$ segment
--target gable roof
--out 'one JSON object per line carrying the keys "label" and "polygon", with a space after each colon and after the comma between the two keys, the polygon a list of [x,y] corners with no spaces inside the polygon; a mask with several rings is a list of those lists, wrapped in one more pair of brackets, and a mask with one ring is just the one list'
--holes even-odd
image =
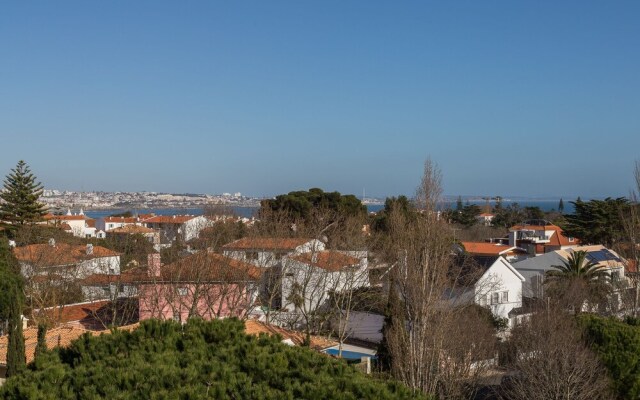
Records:
{"label": "gable roof", "polygon": [[290,251],[294,250],[298,247],[314,240],[309,238],[255,238],[245,237],[224,245],[222,249],[229,250],[286,250]]}
{"label": "gable roof", "polygon": [[14,254],[19,261],[38,265],[39,266],[52,266],[76,264],[83,261],[97,258],[118,256],[121,254],[114,251],[103,247],[94,245],[92,254],[87,254],[87,247],[83,245],[72,245],[64,243],[58,243],[53,246],[48,244],[35,244],[13,248]]}
{"label": "gable roof", "polygon": [[359,259],[337,251],[326,250],[328,251],[309,252],[289,257],[290,259],[332,272],[336,272],[346,267],[357,265],[361,262]]}
{"label": "gable roof", "polygon": [[145,277],[141,281],[150,282],[228,282],[242,282],[258,280],[262,274],[262,270],[251,264],[213,252],[202,251],[184,258],[175,262],[161,267],[159,277]]}

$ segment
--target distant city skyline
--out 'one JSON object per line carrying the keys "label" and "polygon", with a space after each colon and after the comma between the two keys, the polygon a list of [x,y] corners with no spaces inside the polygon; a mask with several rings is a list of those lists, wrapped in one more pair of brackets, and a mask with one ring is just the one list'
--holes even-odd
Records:
{"label": "distant city skyline", "polygon": [[56,2],[5,3],[0,14],[0,149],[0,176],[4,176],[23,158],[47,188],[78,191],[150,191],[172,193],[240,193],[261,198],[313,187],[361,196],[364,187],[368,196],[412,195],[421,175],[423,161],[430,156],[442,169],[446,195],[594,198],[625,196],[633,186],[633,164],[640,156],[640,24],[640,3],[632,1],[609,3],[586,1],[520,3],[510,2],[316,2],[128,2],[90,3],[78,1]]}

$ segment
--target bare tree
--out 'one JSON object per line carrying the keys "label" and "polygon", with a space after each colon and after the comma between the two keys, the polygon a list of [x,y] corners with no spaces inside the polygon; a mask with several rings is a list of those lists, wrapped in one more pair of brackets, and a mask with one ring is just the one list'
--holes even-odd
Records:
{"label": "bare tree", "polygon": [[[453,307],[445,294],[452,292],[460,275],[452,272],[453,262],[451,251],[454,238],[448,225],[439,218],[438,209],[442,192],[440,169],[430,160],[426,161],[422,181],[416,192],[415,202],[420,212],[415,215],[393,210],[390,216],[390,232],[385,251],[388,262],[392,266],[390,281],[394,284],[388,289],[397,293],[398,300],[390,311],[396,321],[385,329],[386,338],[391,358],[391,373],[410,387],[441,398],[462,398],[470,396],[474,390],[474,381],[490,364],[481,361],[491,356],[491,348],[484,345],[493,343],[491,330],[475,328],[476,335],[458,336],[458,340],[453,340],[460,331],[462,314],[466,307]],[[487,320],[479,326],[486,326]]]}
{"label": "bare tree", "polygon": [[581,333],[572,316],[558,308],[553,307],[534,315],[530,320],[514,329],[510,341],[513,352],[507,366],[514,372],[500,390],[500,396],[505,399],[516,400],[536,400],[557,399],[561,400],[602,399],[612,398],[609,388],[606,371],[600,363],[596,355],[587,348],[581,337]]}

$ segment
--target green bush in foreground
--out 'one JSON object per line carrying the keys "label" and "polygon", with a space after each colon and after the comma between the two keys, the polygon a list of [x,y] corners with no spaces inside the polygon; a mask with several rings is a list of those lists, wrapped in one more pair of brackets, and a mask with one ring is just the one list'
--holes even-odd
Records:
{"label": "green bush in foreground", "polygon": [[283,345],[277,337],[245,335],[243,322],[233,319],[211,322],[192,320],[184,326],[173,322],[146,321],[134,332],[119,331],[98,337],[86,335],[74,342],[69,348],[46,352],[25,373],[8,380],[0,390],[0,398],[9,399],[195,399],[199,398],[234,399],[376,399],[416,398],[411,391],[397,383],[379,381],[366,376],[340,360],[335,360],[307,349]]}
{"label": "green bush in foreground", "polygon": [[615,388],[619,398],[630,399],[640,399],[640,328],[635,321],[631,320],[624,322],[611,318],[604,318],[590,315],[581,317],[581,322],[585,329],[586,340],[597,353],[611,376]]}

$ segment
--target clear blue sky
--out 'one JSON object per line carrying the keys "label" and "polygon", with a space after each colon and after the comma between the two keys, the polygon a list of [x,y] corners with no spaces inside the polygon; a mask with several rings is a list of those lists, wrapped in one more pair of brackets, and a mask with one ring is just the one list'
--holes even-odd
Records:
{"label": "clear blue sky", "polygon": [[74,190],[136,190],[219,193],[240,191],[252,195],[268,195],[313,187],[361,195],[364,186],[370,195],[412,194],[420,176],[424,159],[429,155],[442,167],[446,194],[549,196],[590,196],[626,195],[631,187],[633,162],[640,156],[640,1],[536,1],[402,2],[343,1],[214,1],[2,2],[0,14],[0,175],[5,175],[18,159],[25,159],[47,187]]}

